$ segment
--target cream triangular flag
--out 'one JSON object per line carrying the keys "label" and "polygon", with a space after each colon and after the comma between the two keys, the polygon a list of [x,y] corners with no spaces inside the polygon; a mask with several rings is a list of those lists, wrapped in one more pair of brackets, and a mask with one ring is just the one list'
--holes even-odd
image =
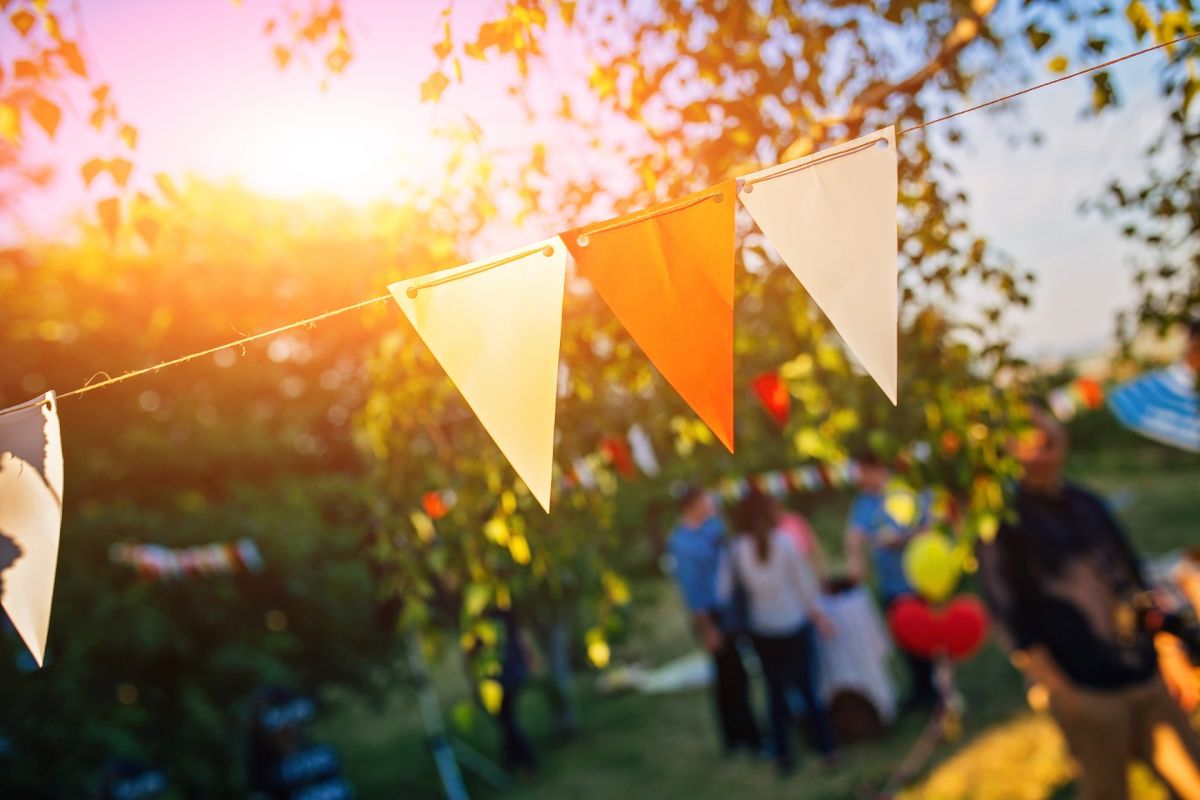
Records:
{"label": "cream triangular flag", "polygon": [[40,668],[44,660],[55,578],[61,525],[64,470],[55,395],[49,392],[35,400],[0,411],[0,603]]}
{"label": "cream triangular flag", "polygon": [[738,195],[754,220],[866,370],[894,404],[897,399],[897,161],[894,129],[887,128],[827,150],[743,177]]}
{"label": "cream triangular flag", "polygon": [[389,285],[393,297],[510,463],[545,510],[549,510],[552,475],[554,428],[567,250],[558,236],[499,256]]}

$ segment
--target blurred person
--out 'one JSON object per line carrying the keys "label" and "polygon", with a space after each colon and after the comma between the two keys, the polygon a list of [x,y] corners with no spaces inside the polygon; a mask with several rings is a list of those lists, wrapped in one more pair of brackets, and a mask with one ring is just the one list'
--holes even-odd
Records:
{"label": "blurred person", "polygon": [[795,768],[790,745],[790,724],[792,717],[787,701],[787,691],[794,688],[804,699],[806,719],[818,749],[828,763],[835,757],[835,744],[826,709],[817,691],[814,628],[824,639],[835,636],[834,626],[821,608],[819,589],[808,564],[791,537],[780,530],[776,502],[760,491],[752,488],[737,507],[738,536],[722,559],[718,580],[718,599],[729,600],[738,586],[745,592],[750,635],[761,664],[768,693],[769,716],[774,753],[782,775]]}
{"label": "blurred person", "polygon": [[248,767],[251,796],[257,800],[287,800],[292,790],[280,772],[281,764],[289,757],[302,750],[307,741],[302,727],[310,718],[310,705],[296,694],[281,687],[265,686],[254,695],[248,740]]}
{"label": "blurred person", "polygon": [[135,760],[126,758],[112,758],[105,764],[100,796],[101,800],[154,800],[165,797],[170,787],[163,772],[151,768]]}
{"label": "blurred person", "polygon": [[1080,796],[1086,800],[1121,800],[1128,797],[1127,767],[1134,758],[1145,761],[1185,800],[1200,799],[1200,741],[1160,677],[1153,637],[1137,609],[1144,604],[1147,586],[1138,559],[1119,525],[1098,496],[1062,478],[1068,443],[1065,430],[1046,410],[1031,409],[1032,430],[1012,445],[1025,471],[1014,500],[1014,520],[1001,526],[993,542],[980,546],[981,576],[986,597],[1015,666],[1048,693],[1050,711],[1063,732],[1080,770]]}
{"label": "blurred person", "polygon": [[719,568],[726,545],[725,529],[710,495],[698,487],[690,487],[679,499],[680,518],[668,539],[667,550],[673,563],[673,572],[690,614],[697,640],[712,658],[714,673],[713,690],[722,745],[728,754],[744,748],[757,753],[762,742],[749,702],[749,682],[738,648],[738,641],[744,631],[744,621],[735,601],[719,603],[716,594]]}
{"label": "blurred person", "polygon": [[491,611],[490,616],[498,620],[503,630],[503,644],[499,682],[502,689],[502,695],[497,717],[503,739],[502,750],[503,763],[509,769],[527,778],[536,771],[537,761],[529,740],[519,724],[517,706],[521,690],[526,684],[530,669],[529,654],[513,610],[509,609]]}
{"label": "blurred person", "polygon": [[778,528],[792,540],[801,554],[807,559],[819,584],[823,585],[828,576],[826,560],[819,540],[809,521],[803,514],[789,509],[776,499],[771,498],[775,510]]}
{"label": "blurred person", "polygon": [[[867,555],[869,551],[873,563],[878,592],[886,613],[898,602],[915,594],[906,577],[903,565],[903,552],[910,540],[920,531],[927,512],[928,498],[921,497],[916,519],[904,524],[894,519],[887,509],[886,491],[893,474],[886,463],[873,452],[867,451],[857,455],[859,492],[852,503],[845,539],[845,547],[849,578],[856,583],[865,583],[870,573]],[[926,710],[936,706],[937,700],[932,663],[927,659],[902,651],[910,678],[910,692],[904,707],[910,710]]]}

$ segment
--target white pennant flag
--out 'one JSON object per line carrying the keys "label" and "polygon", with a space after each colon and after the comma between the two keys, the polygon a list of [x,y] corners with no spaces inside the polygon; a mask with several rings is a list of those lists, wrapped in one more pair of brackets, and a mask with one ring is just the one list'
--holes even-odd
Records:
{"label": "white pennant flag", "polygon": [[61,525],[64,472],[60,431],[54,392],[49,392],[36,400],[0,411],[0,603],[38,665],[42,666],[46,645],[56,569]]}
{"label": "white pennant flag", "polygon": [[739,196],[754,220],[872,378],[894,404],[897,399],[897,323],[898,309],[896,209],[897,197],[897,160],[894,128],[887,128],[832,148],[743,177]]}
{"label": "white pennant flag", "polygon": [[661,470],[651,441],[648,435],[640,425],[635,423],[628,431],[628,439],[633,459],[643,473],[649,476],[657,476]]}
{"label": "white pennant flag", "polygon": [[554,427],[567,250],[558,236],[500,256],[389,285],[393,297],[505,456],[545,510],[549,510],[552,475]]}

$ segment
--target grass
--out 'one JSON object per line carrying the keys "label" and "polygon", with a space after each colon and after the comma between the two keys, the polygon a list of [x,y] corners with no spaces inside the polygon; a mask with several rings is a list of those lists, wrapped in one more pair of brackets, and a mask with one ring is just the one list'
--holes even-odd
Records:
{"label": "grass", "polygon": [[[784,783],[765,764],[719,757],[708,697],[703,691],[651,696],[631,693],[604,697],[595,689],[591,675],[580,678],[577,695],[582,730],[568,742],[554,737],[546,698],[534,685],[523,694],[521,712],[543,764],[537,779],[498,791],[468,771],[467,783],[473,799],[503,796],[528,800],[646,797],[675,798],[773,797],[800,794],[813,800],[853,797],[865,785],[879,786],[918,736],[923,720],[907,717],[883,740],[851,748],[836,773],[825,772],[810,758]],[[1022,682],[1002,653],[990,646],[959,670],[958,684],[968,703],[963,739],[940,748],[922,782],[905,793],[907,800],[953,800],[957,798],[1042,798],[1069,796],[1066,752],[1052,722],[1027,710]],[[376,706],[350,700],[337,703],[339,714],[325,722],[321,735],[341,748],[349,775],[363,797],[439,797],[441,792],[421,727],[413,690],[397,688]],[[1200,460],[1137,458],[1079,459],[1075,470],[1089,486],[1126,501],[1120,513],[1139,551],[1153,555],[1193,543],[1200,525]],[[689,652],[694,647],[674,588],[663,578],[636,587],[637,614],[628,640],[614,651],[614,663],[639,661],[652,666]],[[808,511],[829,552],[836,553],[845,512],[844,499]],[[467,693],[456,663],[448,661],[433,670],[447,720]],[[476,715],[468,729],[450,728],[468,747],[491,758],[498,752],[498,738],[491,722]],[[1140,777],[1135,783],[1139,800],[1162,796],[1152,782]]]}

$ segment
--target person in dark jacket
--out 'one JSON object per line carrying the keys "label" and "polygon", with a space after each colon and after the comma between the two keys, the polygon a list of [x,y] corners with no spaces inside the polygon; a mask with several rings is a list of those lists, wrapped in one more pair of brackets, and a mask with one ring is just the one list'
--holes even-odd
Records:
{"label": "person in dark jacket", "polygon": [[1126,771],[1132,759],[1145,760],[1184,800],[1200,800],[1200,741],[1161,679],[1152,636],[1139,614],[1149,597],[1138,559],[1116,520],[1096,495],[1062,478],[1068,442],[1065,430],[1044,409],[1031,409],[1033,429],[1013,446],[1025,472],[1016,494],[1013,522],[1002,525],[993,541],[980,547],[981,574],[986,597],[1015,665],[1048,692],[1050,709],[1079,765],[1080,797],[1086,800],[1124,800],[1128,795]]}

